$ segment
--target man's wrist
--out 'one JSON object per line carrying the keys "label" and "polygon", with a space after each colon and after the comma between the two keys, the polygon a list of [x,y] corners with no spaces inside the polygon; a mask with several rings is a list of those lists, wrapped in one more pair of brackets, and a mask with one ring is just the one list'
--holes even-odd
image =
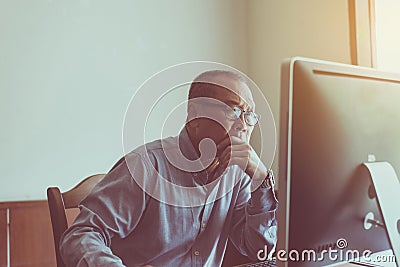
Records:
{"label": "man's wrist", "polygon": [[274,187],[275,182],[273,172],[271,169],[268,169],[267,174],[260,186],[261,188],[265,188],[270,189]]}

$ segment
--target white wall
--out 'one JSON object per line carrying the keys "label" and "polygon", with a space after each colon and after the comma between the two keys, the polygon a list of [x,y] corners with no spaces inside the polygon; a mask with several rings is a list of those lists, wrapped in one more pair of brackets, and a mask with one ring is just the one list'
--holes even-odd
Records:
{"label": "white wall", "polygon": [[[131,97],[140,84],[153,74],[170,65],[195,60],[209,60],[225,63],[244,71],[264,90],[279,127],[280,65],[284,58],[298,55],[341,62],[350,63],[350,54],[347,0],[282,0],[278,1],[268,0],[235,1],[229,0],[175,1],[104,1],[84,0],[66,1],[36,0],[0,1],[0,91],[1,141],[0,160],[1,174],[0,201],[13,200],[44,199],[47,186],[58,185],[63,190],[68,189],[84,177],[93,173],[106,172],[122,154],[122,124],[124,113]],[[275,158],[274,169],[278,168]]]}
{"label": "white wall", "polygon": [[0,0],[0,99],[1,139],[0,162],[1,178],[0,201],[17,200],[44,199],[46,187],[57,184],[63,190],[69,189],[84,177],[94,173],[106,172],[122,154],[122,125],[124,113],[131,97],[140,84],[153,74],[173,64],[196,60],[207,60],[225,63],[246,72],[247,64],[247,20],[246,1],[220,1],[206,0],[198,1],[109,1],[79,0],[69,1],[35,0],[6,1]]}
{"label": "white wall", "polygon": [[[275,120],[279,139],[280,93],[280,69],[282,61],[286,58],[297,56],[301,56],[351,64],[349,22],[347,0],[307,0],[301,1],[287,0],[275,1],[251,0],[248,6],[249,30],[248,34],[249,50],[248,72],[250,77],[254,80],[263,91],[270,104]],[[276,152],[273,167],[277,172],[278,156]]]}
{"label": "white wall", "polygon": [[400,2],[397,0],[387,0],[385,1],[375,1],[376,21],[376,36],[377,68],[381,70],[389,71],[399,73],[400,71],[400,54],[399,50],[400,44],[400,36],[398,33],[398,28],[400,24],[400,19],[399,15],[400,7]]}

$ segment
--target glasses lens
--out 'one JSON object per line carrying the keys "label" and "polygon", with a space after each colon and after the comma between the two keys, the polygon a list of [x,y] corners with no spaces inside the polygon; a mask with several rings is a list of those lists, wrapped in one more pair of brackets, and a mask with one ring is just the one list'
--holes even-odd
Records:
{"label": "glasses lens", "polygon": [[252,112],[247,112],[244,117],[245,117],[245,120],[248,125],[253,126],[258,123],[258,115]]}
{"label": "glasses lens", "polygon": [[241,116],[242,112],[242,110],[240,108],[236,107],[234,107],[233,110],[235,114],[235,117],[238,118]]}
{"label": "glasses lens", "polygon": [[[250,126],[253,126],[258,123],[259,117],[258,115],[253,112],[249,111],[251,112],[244,112],[244,119],[246,123]],[[235,107],[231,109],[230,108],[226,110],[226,117],[231,120],[237,120],[241,115],[243,111],[238,107]]]}
{"label": "glasses lens", "polygon": [[232,108],[228,108],[226,111],[226,114],[227,118],[231,120],[235,120],[239,118],[241,114],[241,112],[242,112],[240,108],[236,107]]}

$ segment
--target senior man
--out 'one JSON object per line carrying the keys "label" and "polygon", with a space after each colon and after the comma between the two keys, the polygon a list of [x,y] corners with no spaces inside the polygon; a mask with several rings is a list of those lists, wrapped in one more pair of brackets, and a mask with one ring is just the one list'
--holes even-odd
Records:
{"label": "senior man", "polygon": [[[106,176],[82,202],[80,212],[74,223],[64,234],[60,244],[61,254],[66,266],[221,266],[228,240],[229,238],[241,253],[253,259],[257,259],[257,252],[267,246],[269,252],[273,251],[276,241],[277,224],[276,219],[277,202],[274,194],[272,172],[265,166],[249,143],[251,134],[260,117],[255,112],[255,104],[246,81],[240,74],[229,71],[216,70],[202,73],[192,83],[189,89],[187,122],[178,136],[152,142],[135,149],[118,161]],[[251,190],[252,180],[260,185],[256,190]]]}

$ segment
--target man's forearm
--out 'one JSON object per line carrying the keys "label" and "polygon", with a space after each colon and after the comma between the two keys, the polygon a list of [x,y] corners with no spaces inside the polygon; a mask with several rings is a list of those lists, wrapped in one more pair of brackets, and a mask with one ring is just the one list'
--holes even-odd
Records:
{"label": "man's forearm", "polygon": [[81,211],[73,225],[62,235],[60,242],[60,252],[64,262],[68,266],[124,266],[120,258],[113,254],[109,247],[111,243],[111,239],[113,235],[109,229],[109,227],[105,225],[103,220],[90,210],[82,206]]}
{"label": "man's forearm", "polygon": [[257,252],[267,246],[269,252],[275,248],[277,235],[277,222],[276,218],[277,206],[277,202],[272,188],[259,188],[251,193],[251,199],[239,207],[236,211],[234,217],[234,223],[231,234],[231,238],[239,250],[245,255],[254,260],[257,260]]}
{"label": "man's forearm", "polygon": [[74,226],[67,230],[60,243],[60,249],[61,255],[66,266],[111,266],[119,267],[124,266],[120,258],[114,255],[111,250],[106,244],[104,239],[100,233],[93,231],[93,228],[87,227]]}

